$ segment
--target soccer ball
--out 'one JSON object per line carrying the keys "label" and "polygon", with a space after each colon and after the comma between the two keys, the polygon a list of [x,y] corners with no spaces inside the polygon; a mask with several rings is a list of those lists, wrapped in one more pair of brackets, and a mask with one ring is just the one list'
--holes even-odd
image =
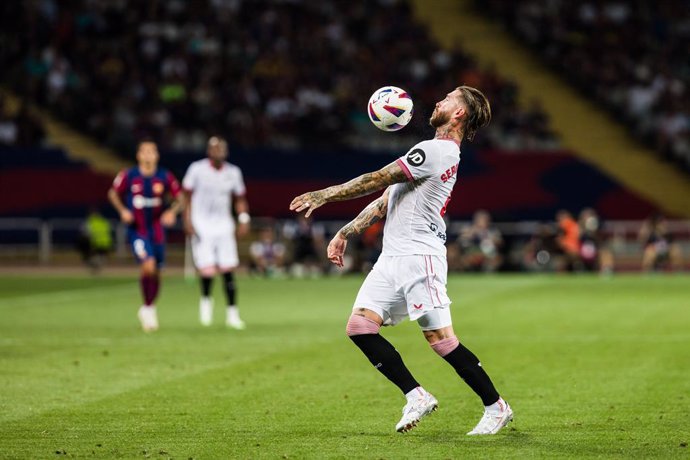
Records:
{"label": "soccer ball", "polygon": [[400,130],[410,122],[413,114],[413,102],[408,93],[403,89],[393,86],[385,86],[375,91],[369,99],[367,111],[370,119],[375,126],[380,129],[388,132]]}

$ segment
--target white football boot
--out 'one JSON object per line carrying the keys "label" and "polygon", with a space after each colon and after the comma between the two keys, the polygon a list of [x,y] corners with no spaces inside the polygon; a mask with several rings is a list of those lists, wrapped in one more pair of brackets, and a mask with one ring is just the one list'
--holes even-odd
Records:
{"label": "white football boot", "polygon": [[466,434],[468,435],[491,435],[495,434],[499,431],[511,421],[513,420],[513,412],[510,406],[502,398],[497,403],[498,408],[495,410],[485,409],[484,413],[481,419],[474,429]]}
{"label": "white football boot", "polygon": [[245,322],[241,320],[239,315],[239,311],[237,307],[227,307],[226,325],[227,327],[238,330],[243,330],[247,328]]}
{"label": "white football boot", "polygon": [[208,297],[201,297],[199,305],[199,311],[200,323],[204,326],[209,326],[212,324],[213,316],[213,304],[212,300]]}
{"label": "white football boot", "polygon": [[144,332],[150,332],[158,330],[159,327],[157,315],[156,308],[155,306],[141,306],[138,312],[138,317],[140,321],[142,328]]}
{"label": "white football boot", "polygon": [[407,432],[414,428],[422,418],[430,414],[438,408],[438,401],[433,395],[420,388],[420,396],[407,403],[402,410],[402,417],[396,426],[396,431],[403,433]]}

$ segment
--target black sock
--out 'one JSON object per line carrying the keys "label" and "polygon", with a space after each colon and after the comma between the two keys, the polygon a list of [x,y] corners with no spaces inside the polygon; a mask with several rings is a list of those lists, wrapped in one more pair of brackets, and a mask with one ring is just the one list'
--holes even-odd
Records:
{"label": "black sock", "polygon": [[394,347],[384,338],[379,334],[363,334],[359,335],[348,336],[360,349],[377,369],[400,389],[405,395],[420,385],[414,378],[406,367],[400,355]]}
{"label": "black sock", "polygon": [[213,278],[209,277],[202,277],[200,278],[201,282],[201,292],[203,297],[210,297],[211,290]]}
{"label": "black sock", "polygon": [[479,359],[469,350],[460,343],[459,346],[443,358],[455,369],[458,374],[472,389],[482,400],[485,406],[489,406],[499,400],[499,395],[496,390],[488,375],[481,366]]}
{"label": "black sock", "polygon": [[230,306],[236,305],[236,291],[233,273],[231,272],[224,272],[223,275],[226,295],[227,301],[227,305]]}

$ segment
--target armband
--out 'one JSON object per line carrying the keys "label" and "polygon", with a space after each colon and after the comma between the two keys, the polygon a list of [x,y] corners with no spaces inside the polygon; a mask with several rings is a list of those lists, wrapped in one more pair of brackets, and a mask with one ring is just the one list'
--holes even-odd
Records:
{"label": "armband", "polygon": [[246,224],[250,223],[251,219],[250,215],[246,212],[240,212],[238,216],[238,222],[241,224]]}

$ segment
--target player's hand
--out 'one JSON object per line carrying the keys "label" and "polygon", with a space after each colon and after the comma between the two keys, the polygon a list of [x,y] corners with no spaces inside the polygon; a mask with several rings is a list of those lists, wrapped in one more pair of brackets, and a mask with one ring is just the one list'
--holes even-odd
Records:
{"label": "player's hand", "polygon": [[327,256],[330,261],[337,266],[342,268],[344,265],[343,257],[347,246],[347,239],[341,236],[339,231],[333,238],[330,242],[327,248]]}
{"label": "player's hand", "polygon": [[128,224],[130,224],[134,222],[134,217],[132,213],[132,212],[127,209],[123,209],[120,213],[120,219],[123,223]]}
{"label": "player's hand", "polygon": [[248,235],[250,230],[250,224],[248,223],[240,223],[238,226],[237,231],[237,235],[238,237],[242,237]]}
{"label": "player's hand", "polygon": [[193,225],[191,221],[191,219],[184,219],[184,231],[187,236],[191,237],[196,235],[196,232]]}
{"label": "player's hand", "polygon": [[314,210],[326,203],[324,196],[322,191],[315,191],[313,192],[308,192],[293,199],[289,209],[298,213],[306,209],[305,217],[309,217]]}
{"label": "player's hand", "polygon": [[166,227],[171,227],[175,224],[176,220],[176,215],[173,211],[168,210],[164,212],[163,212],[160,219],[161,220],[161,224]]}

